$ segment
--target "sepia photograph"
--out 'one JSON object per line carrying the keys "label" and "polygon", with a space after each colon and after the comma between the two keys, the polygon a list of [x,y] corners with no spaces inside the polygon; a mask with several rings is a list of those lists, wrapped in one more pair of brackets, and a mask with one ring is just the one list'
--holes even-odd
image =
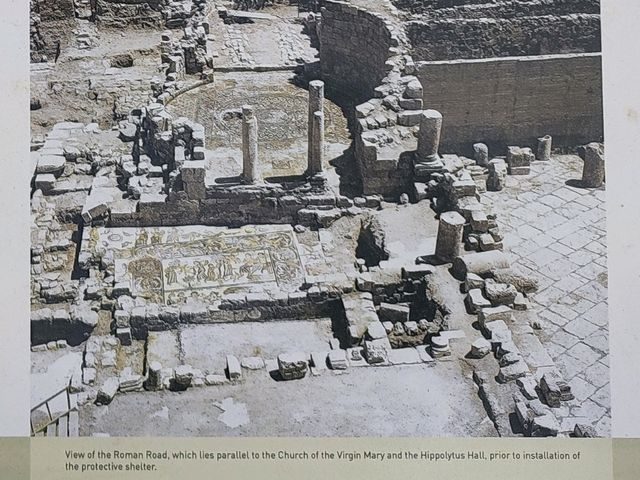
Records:
{"label": "sepia photograph", "polygon": [[31,436],[52,437],[611,437],[606,195],[600,0],[30,0],[30,242]]}

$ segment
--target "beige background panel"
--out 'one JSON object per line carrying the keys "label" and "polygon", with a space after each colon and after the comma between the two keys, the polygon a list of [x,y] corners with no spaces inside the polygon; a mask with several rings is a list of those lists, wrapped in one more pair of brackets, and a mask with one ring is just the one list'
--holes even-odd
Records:
{"label": "beige background panel", "polygon": [[612,439],[613,457],[613,472],[615,480],[637,480],[640,476],[640,439]]}
{"label": "beige background panel", "polygon": [[[517,478],[521,480],[555,478],[590,480],[611,480],[611,441],[606,439],[444,439],[294,439],[283,438],[257,439],[224,439],[94,438],[89,442],[82,439],[55,440],[35,438],[32,442],[32,477],[51,480],[90,479],[128,479],[223,478],[231,480],[236,478],[289,479],[366,478],[370,480],[402,478],[407,480],[428,478],[469,479]],[[66,452],[73,451],[89,454],[99,450],[111,453],[115,450],[132,452],[195,451],[198,457],[200,451],[211,452],[253,452],[258,454],[259,460],[222,461],[212,460],[114,460],[104,459],[74,461],[77,463],[112,462],[125,465],[129,463],[153,463],[157,465],[157,471],[137,472],[118,472],[110,471],[86,473],[65,471]],[[363,453],[367,451],[377,453],[398,452],[422,452],[462,454],[466,455],[470,452],[485,452],[485,460],[436,461],[403,459],[395,460],[365,459]],[[538,461],[488,460],[492,452],[518,452],[566,452],[572,459],[563,461]],[[263,458],[262,451],[275,453],[277,458],[279,450],[291,454],[305,452],[310,457],[317,452],[333,452],[336,456],[335,460],[269,460]],[[362,454],[364,458],[351,461],[337,458],[339,451]],[[579,460],[573,459],[578,453]]]}
{"label": "beige background panel", "polygon": [[0,439],[0,478],[8,480],[26,480],[30,479],[30,443],[29,438],[21,437],[5,437]]}

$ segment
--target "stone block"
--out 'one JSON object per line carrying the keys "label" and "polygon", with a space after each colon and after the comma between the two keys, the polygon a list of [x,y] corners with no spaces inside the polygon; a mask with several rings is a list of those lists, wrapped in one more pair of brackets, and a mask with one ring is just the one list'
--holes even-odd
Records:
{"label": "stone block", "polygon": [[379,307],[378,314],[381,321],[400,322],[405,322],[409,320],[410,311],[410,307],[408,305],[396,304],[391,304],[382,302]]}
{"label": "stone block", "polygon": [[131,345],[132,341],[132,337],[131,328],[127,327],[125,328],[116,328],[116,335],[119,340],[120,340],[121,344],[127,346],[127,345]]}
{"label": "stone block", "polygon": [[181,365],[176,367],[174,371],[174,380],[177,385],[182,388],[188,388],[191,384],[194,375],[193,372],[193,368],[189,365]]}
{"label": "stone block", "polygon": [[391,350],[391,346],[388,339],[383,339],[379,340],[365,341],[364,344],[364,355],[366,359],[367,363],[371,364],[388,363],[388,357]]}
{"label": "stone block", "polygon": [[217,386],[222,385],[228,382],[227,378],[223,375],[215,374],[210,374],[205,376],[205,384],[211,386]]}
{"label": "stone block", "polygon": [[491,352],[491,346],[490,342],[483,338],[476,339],[471,345],[470,356],[473,358],[482,358]]}
{"label": "stone block", "polygon": [[402,348],[398,349],[392,349],[388,354],[388,360],[392,365],[396,365],[413,364],[422,363],[420,356],[415,348]]}
{"label": "stone block", "polygon": [[374,340],[379,339],[386,338],[387,333],[385,328],[381,322],[370,322],[367,328],[367,334],[370,339]]}
{"label": "stone block", "polygon": [[116,377],[109,377],[98,390],[96,400],[96,404],[101,405],[108,405],[113,399],[117,393],[119,388],[119,379]]}
{"label": "stone block", "polygon": [[491,307],[491,302],[484,297],[480,289],[470,289],[465,298],[465,304],[469,313],[477,313],[481,309]]}
{"label": "stone block", "polygon": [[538,395],[536,390],[537,384],[533,376],[527,376],[516,379],[516,382],[522,394],[529,400],[533,400],[538,399]]}
{"label": "stone block", "polygon": [[561,406],[561,401],[568,401],[574,399],[574,396],[568,383],[564,381],[560,375],[552,370],[543,374],[540,380],[540,392],[546,404],[553,408],[557,408]]}
{"label": "stone block", "polygon": [[35,180],[35,188],[41,190],[45,193],[53,189],[56,182],[56,177],[50,173],[40,174],[36,175]]}
{"label": "stone block", "polygon": [[241,367],[250,370],[259,370],[264,368],[265,366],[264,360],[260,357],[244,357],[241,361]]}
{"label": "stone block", "polygon": [[433,272],[433,267],[429,265],[409,265],[402,268],[401,274],[403,279],[420,280]]}
{"label": "stone block", "polygon": [[473,231],[479,233],[484,233],[488,232],[489,226],[489,221],[485,212],[478,210],[471,213],[471,218],[470,225]]}
{"label": "stone block", "polygon": [[580,424],[576,423],[573,432],[573,437],[580,438],[594,438],[598,437],[596,430],[590,425]]}
{"label": "stone block", "polygon": [[328,354],[327,358],[329,366],[332,370],[344,370],[348,367],[346,355],[344,350],[331,350]]}
{"label": "stone block", "polygon": [[484,288],[484,284],[485,280],[478,275],[471,273],[467,274],[464,285],[464,291],[467,292],[474,289],[480,289]]}
{"label": "stone block", "polygon": [[82,382],[87,385],[93,385],[95,382],[97,374],[97,370],[94,368],[88,367],[86,367],[82,369]]}
{"label": "stone block", "polygon": [[307,370],[307,357],[304,353],[298,352],[280,354],[277,359],[278,361],[278,369],[282,379],[287,380],[300,379],[305,377]]}
{"label": "stone block", "polygon": [[507,151],[506,161],[509,170],[509,174],[514,174],[510,171],[514,168],[529,167],[531,163],[535,158],[530,148],[524,148],[512,146],[508,146]]}
{"label": "stone block", "polygon": [[560,429],[560,426],[557,420],[553,414],[550,412],[543,415],[534,417],[531,422],[530,429],[530,437],[553,437],[557,436]]}
{"label": "stone block", "polygon": [[420,124],[422,116],[423,110],[405,110],[398,113],[398,125],[411,127]]}
{"label": "stone block", "polygon": [[487,298],[493,306],[512,305],[518,293],[516,289],[513,285],[501,283],[498,283],[491,279],[487,279],[485,282],[485,293]]}
{"label": "stone block", "polygon": [[66,161],[65,157],[62,155],[57,155],[43,154],[39,157],[36,169],[36,174],[53,174],[57,176],[61,174],[64,169]]}
{"label": "stone block", "polygon": [[232,355],[226,355],[226,368],[229,380],[234,381],[239,380],[242,374],[241,367],[240,363],[236,357]]}
{"label": "stone block", "polygon": [[507,366],[501,367],[498,376],[498,381],[502,383],[506,383],[510,381],[516,380],[518,378],[523,377],[529,374],[530,372],[528,367],[524,361],[521,360]]}

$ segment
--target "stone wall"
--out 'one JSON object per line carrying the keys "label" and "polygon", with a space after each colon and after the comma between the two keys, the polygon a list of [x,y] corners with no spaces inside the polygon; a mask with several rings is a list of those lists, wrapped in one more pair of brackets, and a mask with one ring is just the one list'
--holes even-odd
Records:
{"label": "stone wall", "polygon": [[600,10],[600,0],[498,0],[490,2],[483,0],[393,0],[394,4],[400,9],[413,14],[420,14],[430,18],[506,18],[522,16],[562,15],[581,13],[598,14]]}
{"label": "stone wall", "polygon": [[327,1],[322,11],[322,18],[319,29],[321,73],[328,87],[354,98],[357,103],[371,97],[374,89],[380,84],[386,73],[385,63],[393,53],[388,50],[397,46],[397,39],[394,39],[382,16],[372,14],[343,2]]}
{"label": "stone wall", "polygon": [[446,60],[569,53],[597,52],[601,50],[600,33],[600,16],[592,14],[576,14],[561,16],[543,16],[506,19],[458,19],[417,21],[407,22],[406,31],[412,46],[412,55],[416,61]]}
{"label": "stone wall", "polygon": [[75,17],[75,8],[73,0],[57,0],[53,1],[37,0],[35,2],[31,2],[37,4],[38,11],[42,21],[48,22],[46,21],[66,20]]}
{"label": "stone wall", "polygon": [[32,62],[40,62],[54,59],[59,45],[61,49],[67,45],[69,36],[71,32],[75,18],[74,4],[72,0],[59,0],[47,2],[42,0],[31,0],[30,5],[30,57]]}
{"label": "stone wall", "polygon": [[[195,224],[237,227],[249,224],[300,224],[314,227],[321,226],[326,227],[342,216],[350,214],[348,210],[354,206],[353,200],[316,190],[304,192],[311,189],[308,183],[298,189],[288,190],[276,184],[272,185],[252,186],[208,187],[206,198],[198,200],[189,199],[184,192],[177,192],[166,198],[162,196],[142,196],[135,210],[121,211],[112,207],[105,223],[112,227],[137,226],[174,226]],[[373,208],[377,208],[380,203],[379,198],[364,199]]]}
{"label": "stone wall", "polygon": [[327,0],[324,4],[319,27],[321,71],[329,92],[340,91],[338,101],[349,110],[354,119],[352,129],[355,161],[365,195],[379,194],[385,197],[396,199],[406,188],[411,176],[412,165],[408,153],[412,146],[416,115],[408,115],[408,111],[416,113],[422,109],[422,88],[414,74],[413,61],[406,51],[406,45],[401,26],[383,15],[347,3]]}
{"label": "stone wall", "polygon": [[602,139],[603,127],[601,54],[564,55],[459,61],[418,62],[418,75],[424,87],[424,106],[440,111],[444,118],[441,142],[443,148],[467,151],[474,142],[488,143],[493,148],[502,148],[506,145],[535,145],[536,138],[547,134],[552,135],[555,146],[581,144]]}
{"label": "stone wall", "polygon": [[163,17],[162,12],[167,0],[95,0],[94,13],[97,23],[105,26],[116,27],[123,27],[127,25],[134,25],[144,27],[158,27],[163,25]]}

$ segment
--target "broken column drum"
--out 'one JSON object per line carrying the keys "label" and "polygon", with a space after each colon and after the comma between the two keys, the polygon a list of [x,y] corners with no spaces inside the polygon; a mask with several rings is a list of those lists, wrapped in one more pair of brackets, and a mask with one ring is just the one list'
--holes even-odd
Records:
{"label": "broken column drum", "polygon": [[551,159],[552,137],[549,135],[545,135],[544,137],[538,138],[537,152],[536,159],[543,161],[547,161]]}
{"label": "broken column drum", "polygon": [[444,261],[452,261],[459,256],[463,237],[463,231],[465,220],[463,216],[454,211],[441,213],[438,229],[435,253],[436,257]]}
{"label": "broken column drum", "polygon": [[[324,136],[324,82],[320,80],[314,80],[309,83],[309,100],[308,123],[308,173],[311,175],[322,172],[323,167],[322,163]],[[316,116],[318,111],[323,115]]]}
{"label": "broken column drum", "polygon": [[599,188],[603,183],[605,179],[604,153],[602,145],[598,143],[591,143],[585,146],[583,173],[582,178],[582,186],[589,188]]}
{"label": "broken column drum", "polygon": [[424,110],[421,116],[419,131],[418,136],[417,155],[420,162],[430,162],[439,161],[438,153],[442,124],[442,117],[441,113],[435,110]]}
{"label": "broken column drum", "polygon": [[256,183],[260,181],[260,177],[258,161],[258,131],[257,120],[254,114],[252,106],[246,105],[242,107],[242,138],[243,160],[243,171],[242,175],[244,180],[248,183]]}
{"label": "broken column drum", "polygon": [[473,145],[474,157],[476,164],[483,167],[487,167],[489,162],[489,154],[487,145],[482,143],[477,143]]}

